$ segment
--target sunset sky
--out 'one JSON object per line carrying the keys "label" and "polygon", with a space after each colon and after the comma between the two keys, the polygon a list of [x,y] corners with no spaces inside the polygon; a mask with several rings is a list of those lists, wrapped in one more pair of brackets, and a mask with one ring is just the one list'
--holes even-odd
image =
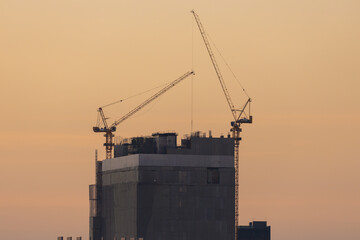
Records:
{"label": "sunset sky", "polygon": [[[240,223],[244,225],[253,220],[265,220],[272,226],[272,240],[317,240],[360,239],[360,10],[360,0],[235,0],[219,1],[211,0],[153,1],[89,0],[0,0],[0,104],[1,108],[0,145],[1,174],[0,179],[0,239],[20,240],[29,239],[49,240],[61,235],[88,238],[88,185],[94,183],[94,151],[98,148],[100,160],[104,158],[103,135],[91,132],[96,120],[98,107],[147,90],[173,80],[193,68],[196,74],[193,79],[186,79],[139,113],[118,126],[116,135],[123,137],[150,135],[154,132],[171,130],[179,133],[179,139],[191,131],[191,90],[193,85],[193,112],[194,130],[207,132],[211,129],[214,136],[228,133],[232,117],[212,65],[190,11],[195,9],[215,44],[253,100],[252,109],[254,123],[243,127],[240,155]],[[149,97],[150,92],[105,109],[112,122]],[[238,107],[244,103],[243,93],[218,54],[218,60],[234,102]]]}

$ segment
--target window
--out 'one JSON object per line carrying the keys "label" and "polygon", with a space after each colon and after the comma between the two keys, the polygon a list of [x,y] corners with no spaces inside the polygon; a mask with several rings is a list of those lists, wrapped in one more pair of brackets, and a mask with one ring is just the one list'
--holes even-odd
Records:
{"label": "window", "polygon": [[220,179],[219,169],[217,168],[208,168],[207,171],[207,183],[210,184],[219,184],[219,177]]}

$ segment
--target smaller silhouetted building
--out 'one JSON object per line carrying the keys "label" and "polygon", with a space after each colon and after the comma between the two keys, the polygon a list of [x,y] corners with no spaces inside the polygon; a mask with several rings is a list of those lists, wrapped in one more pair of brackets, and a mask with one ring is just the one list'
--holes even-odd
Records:
{"label": "smaller silhouetted building", "polygon": [[238,229],[238,240],[270,240],[270,226],[267,226],[267,222],[265,221],[254,221],[249,223],[249,226],[239,226]]}

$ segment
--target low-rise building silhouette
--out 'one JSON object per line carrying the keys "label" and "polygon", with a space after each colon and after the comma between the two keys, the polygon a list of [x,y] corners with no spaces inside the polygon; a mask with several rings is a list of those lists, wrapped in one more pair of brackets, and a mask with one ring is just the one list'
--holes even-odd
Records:
{"label": "low-rise building silhouette", "polygon": [[267,222],[265,221],[254,221],[249,223],[249,226],[239,226],[237,230],[238,230],[238,240],[270,240],[270,226],[267,226]]}

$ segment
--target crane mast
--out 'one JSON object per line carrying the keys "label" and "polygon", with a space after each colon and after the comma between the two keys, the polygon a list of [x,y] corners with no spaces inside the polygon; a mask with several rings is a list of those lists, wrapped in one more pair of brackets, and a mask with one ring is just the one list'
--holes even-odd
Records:
{"label": "crane mast", "polygon": [[183,80],[189,76],[196,74],[192,71],[190,71],[168,84],[158,92],[139,105],[119,119],[117,120],[109,127],[108,126],[105,115],[101,106],[98,110],[102,122],[103,128],[100,127],[100,123],[98,121],[97,126],[93,127],[93,131],[96,132],[102,132],[106,133],[104,135],[106,139],[104,145],[106,149],[106,159],[108,159],[112,158],[112,150],[114,145],[113,140],[114,134],[112,133],[116,131],[116,126],[118,125],[133,115],[147,105],[163,94]]}
{"label": "crane mast", "polygon": [[[235,211],[235,240],[237,240],[237,227],[239,224],[239,207],[238,203],[239,199],[239,146],[241,138],[239,133],[243,130],[239,127],[243,123],[252,123],[252,117],[249,112],[249,119],[245,118],[247,117],[241,118],[241,117],[245,112],[246,107],[251,103],[250,97],[246,102],[244,106],[240,111],[235,108],[219,68],[209,42],[204,28],[202,24],[198,15],[197,15],[193,9],[191,12],[195,19],[200,32],[206,47],[219,81],[234,119],[231,123],[232,129],[231,127],[232,137],[234,140],[234,158],[235,180],[235,197],[234,201],[235,207],[234,205]],[[250,112],[250,106],[249,109]]]}

